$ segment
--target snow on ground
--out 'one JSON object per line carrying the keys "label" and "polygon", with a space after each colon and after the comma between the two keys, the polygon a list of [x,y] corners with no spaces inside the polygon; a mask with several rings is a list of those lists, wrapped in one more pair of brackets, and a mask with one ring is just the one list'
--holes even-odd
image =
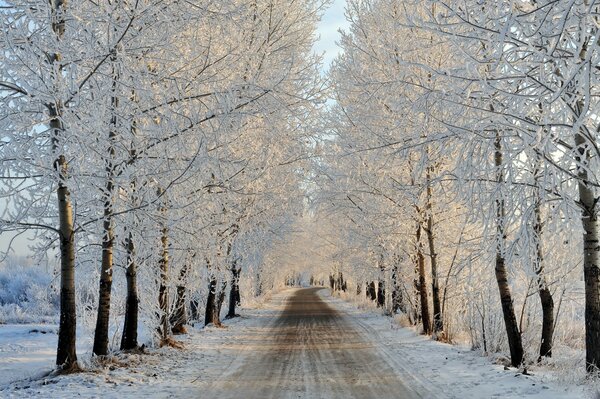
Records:
{"label": "snow on ground", "polygon": [[[168,348],[149,350],[148,354],[117,355],[112,362],[92,366],[84,358],[84,363],[91,371],[71,375],[38,377],[52,368],[56,343],[55,327],[27,325],[16,326],[0,325],[0,398],[70,398],[74,397],[93,398],[133,398],[202,397],[202,392],[211,389],[211,384],[227,370],[240,364],[246,355],[252,355],[251,349],[240,351],[240,344],[251,337],[253,332],[260,331],[278,314],[292,290],[287,290],[274,296],[271,301],[261,307],[241,310],[242,317],[226,322],[226,328],[192,328],[189,335],[177,337],[185,346],[183,350]],[[467,350],[433,341],[408,329],[399,328],[396,322],[371,310],[360,310],[354,305],[333,297],[326,291],[321,291],[323,298],[332,305],[349,314],[366,334],[378,342],[377,347],[382,356],[414,387],[425,386],[443,398],[494,398],[569,399],[593,397],[591,388],[576,384],[562,385],[552,380],[551,374],[522,375],[516,370],[504,370],[504,366],[491,364],[489,360]],[[45,334],[31,330],[45,331]]]}
{"label": "snow on ground", "polygon": [[0,387],[4,386],[13,381],[26,378],[34,378],[50,371],[56,355],[57,331],[57,326],[27,324],[22,325],[0,325]]}
{"label": "snow on ground", "polygon": [[202,396],[202,391],[239,360],[239,345],[230,345],[245,337],[249,330],[262,328],[267,322],[278,314],[285,299],[292,291],[288,290],[274,296],[272,300],[260,307],[241,309],[242,317],[223,322],[227,328],[190,328],[190,334],[174,337],[185,345],[183,350],[172,348],[149,349],[147,354],[120,354],[111,361],[101,365],[90,364],[89,357],[80,353],[90,353],[91,343],[78,351],[79,358],[89,371],[71,375],[39,377],[48,373],[54,366],[57,334],[29,334],[29,330],[48,326],[0,325],[0,398],[101,398],[169,398],[174,397],[185,398]]}

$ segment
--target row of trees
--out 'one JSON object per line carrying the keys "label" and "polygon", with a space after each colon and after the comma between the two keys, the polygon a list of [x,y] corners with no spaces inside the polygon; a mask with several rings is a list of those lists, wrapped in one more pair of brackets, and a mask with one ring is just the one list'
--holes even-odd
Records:
{"label": "row of trees", "polygon": [[[328,153],[314,165],[320,170],[319,212],[337,232],[331,251],[336,264],[343,264],[343,276],[359,286],[378,279],[389,288],[389,298],[414,322],[421,322],[424,331],[448,340],[464,334],[487,352],[508,349],[514,366],[552,356],[553,339],[566,337],[566,330],[577,324],[586,332],[578,335],[585,343],[587,372],[596,372],[600,366],[600,302],[598,214],[598,149],[599,27],[600,4],[594,0],[554,1],[448,1],[372,0],[348,2],[347,14],[351,30],[342,37],[343,54],[336,60],[330,74],[336,103],[329,117],[330,135],[323,138]],[[579,291],[585,291],[585,315],[578,304],[567,299]],[[559,312],[573,319],[559,324]],[[569,341],[571,345],[583,348],[583,342]]]}
{"label": "row of trees", "polygon": [[109,330],[124,315],[121,349],[135,349],[140,320],[166,344],[172,331],[181,331],[189,313],[196,316],[205,302],[207,322],[219,323],[220,311],[229,284],[231,317],[241,297],[240,286],[260,292],[262,256],[269,251],[276,236],[284,235],[302,208],[301,167],[312,133],[306,129],[321,103],[322,89],[318,57],[311,54],[315,26],[324,2],[277,0],[180,2],[176,1],[117,0],[108,2],[24,1],[5,1],[0,8],[0,134],[0,193],[4,205],[0,222],[2,231],[14,234],[35,231],[36,254],[60,259],[60,324],[56,365],[67,371],[78,368],[75,348],[77,314],[95,313],[93,354],[103,356],[109,354]]}

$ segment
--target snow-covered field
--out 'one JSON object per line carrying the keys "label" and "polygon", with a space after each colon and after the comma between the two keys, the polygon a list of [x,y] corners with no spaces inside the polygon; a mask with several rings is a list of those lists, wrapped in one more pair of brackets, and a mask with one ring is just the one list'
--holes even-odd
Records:
{"label": "snow-covered field", "polygon": [[36,378],[51,370],[54,359],[55,361],[57,337],[57,326],[27,324],[21,325],[0,325],[0,386],[4,386],[13,381],[26,378]]}
{"label": "snow-covered field", "polygon": [[[202,397],[202,393],[212,389],[211,384],[228,370],[253,355],[252,351],[239,351],[240,346],[249,334],[262,331],[281,310],[287,297],[294,290],[287,290],[276,295],[266,304],[260,307],[242,310],[243,317],[226,322],[227,328],[191,329],[190,334],[179,338],[185,349],[163,348],[142,355],[136,354],[115,356],[113,360],[100,365],[91,363],[82,355],[83,363],[90,371],[74,375],[40,377],[52,369],[56,340],[55,327],[27,325],[0,325],[0,398],[70,398],[75,397],[130,398]],[[467,350],[439,343],[415,334],[412,330],[401,328],[391,319],[371,310],[361,310],[354,305],[330,296],[327,290],[320,293],[330,305],[347,314],[367,336],[371,336],[378,351],[406,381],[407,385],[416,389],[423,386],[441,398],[508,398],[570,399],[593,397],[593,388],[573,383],[566,385],[554,380],[552,374],[547,372],[526,376],[513,369],[505,370],[503,366],[490,364],[489,360]],[[89,348],[81,348],[81,353],[89,353]]]}

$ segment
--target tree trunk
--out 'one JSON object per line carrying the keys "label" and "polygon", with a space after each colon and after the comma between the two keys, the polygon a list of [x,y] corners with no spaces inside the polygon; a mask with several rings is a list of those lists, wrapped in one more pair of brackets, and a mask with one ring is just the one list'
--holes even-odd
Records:
{"label": "tree trunk", "polygon": [[586,369],[588,373],[597,372],[600,368],[600,244],[600,233],[598,229],[598,202],[593,189],[588,183],[588,170],[590,154],[586,147],[586,138],[578,132],[575,137],[578,154],[578,185],[580,204],[582,211],[582,224],[584,232],[583,240],[584,244],[584,254],[583,259],[585,290],[585,316],[586,338]]}
{"label": "tree trunk", "polygon": [[127,261],[126,277],[127,287],[126,310],[122,337],[121,342],[121,350],[132,350],[138,347],[137,337],[139,306],[139,301],[137,285],[137,266],[135,262],[135,246],[132,233],[130,232],[126,241]]}
{"label": "tree trunk", "polygon": [[379,279],[378,283],[377,294],[377,307],[384,307],[385,305],[385,283],[383,279]]}
{"label": "tree trunk", "polygon": [[260,272],[257,272],[255,282],[256,280],[255,287],[255,297],[258,297],[262,295],[263,291],[263,283],[262,279],[261,274]]}
{"label": "tree trunk", "polygon": [[[55,157],[53,165],[58,177],[57,194],[59,225],[60,257],[61,268],[60,303],[60,316],[56,363],[58,367],[66,371],[78,369],[76,353],[76,317],[75,262],[75,244],[73,214],[73,209],[70,194],[66,182],[68,175],[68,166],[66,158],[62,153],[61,140],[65,129],[62,121],[63,107],[62,101],[58,100],[53,103],[46,104],[50,119],[49,125],[52,135],[52,150]],[[53,0],[51,4],[52,29],[58,41],[62,42],[65,31],[66,2],[62,0]],[[54,87],[58,95],[62,83],[60,80],[63,67],[60,62],[61,56],[58,52],[51,55],[51,66],[55,72],[52,72]]]}
{"label": "tree trunk", "polygon": [[538,363],[544,357],[551,357],[552,353],[554,326],[554,303],[552,295],[548,287],[544,273],[544,259],[542,247],[542,239],[543,227],[541,211],[542,197],[539,182],[539,178],[541,159],[538,154],[537,163],[534,172],[534,190],[535,199],[534,210],[533,237],[535,248],[534,270],[537,276],[538,293],[540,298],[542,310],[542,327],[541,342]]}
{"label": "tree trunk", "polygon": [[414,318],[414,325],[421,323],[421,317],[420,292],[420,288],[419,290],[420,282],[419,283],[420,277],[419,264],[416,254],[414,258],[415,262],[415,265],[413,282],[414,294],[415,301],[412,310]]}
{"label": "tree trunk", "polygon": [[440,297],[440,291],[438,274],[437,255],[435,248],[434,235],[434,223],[432,198],[431,175],[431,167],[427,167],[427,203],[426,207],[427,213],[427,228],[425,229],[428,241],[431,267],[432,289],[433,315],[433,332],[436,333],[443,331],[444,328],[441,302]]}
{"label": "tree trunk", "polygon": [[159,327],[161,339],[164,341],[168,340],[169,334],[169,313],[168,290],[169,259],[168,246],[168,230],[166,226],[166,220],[163,224],[161,231],[161,256],[159,264],[160,273],[159,296],[160,320]]}
{"label": "tree trunk", "polygon": [[418,290],[421,308],[421,318],[424,334],[431,334],[431,322],[429,309],[425,270],[425,261],[421,246],[421,240],[422,228],[420,223],[417,223],[416,236],[416,258],[418,274]]}
{"label": "tree trunk", "polygon": [[205,315],[205,326],[212,323],[216,326],[220,326],[220,322],[219,317],[217,313],[217,281],[215,276],[211,276],[209,284],[209,289],[206,306]]}
{"label": "tree trunk", "polygon": [[540,351],[540,357],[537,361],[541,361],[541,357],[551,357],[552,353],[554,328],[554,302],[550,290],[546,287],[538,289],[541,302],[543,317],[542,331]]}
{"label": "tree trunk", "polygon": [[392,273],[391,277],[392,281],[392,290],[391,294],[392,308],[392,314],[396,314],[400,310],[402,310],[402,292],[400,287],[398,283],[399,273],[398,266],[395,262],[392,268]]}
{"label": "tree trunk", "polygon": [[239,278],[241,269],[237,267],[237,262],[233,260],[231,268],[232,277],[231,280],[231,285],[229,299],[229,307],[228,311],[227,318],[232,318],[237,317],[236,312],[236,306],[240,306],[241,302],[239,287]]}
{"label": "tree trunk", "polygon": [[111,293],[113,276],[113,253],[114,245],[113,214],[114,178],[115,172],[114,168],[115,150],[114,142],[117,136],[117,111],[119,102],[117,94],[119,75],[116,65],[117,59],[114,53],[110,58],[112,66],[112,86],[110,130],[108,134],[109,145],[106,159],[104,157],[106,177],[105,188],[102,196],[103,204],[103,225],[101,270],[99,290],[99,301],[93,347],[93,353],[98,356],[108,356]]}
{"label": "tree trunk", "polygon": [[377,297],[375,285],[374,281],[372,281],[366,286],[368,287],[367,292],[367,296],[370,300],[375,301],[376,301]]}
{"label": "tree trunk", "polygon": [[[99,289],[99,304],[98,304],[96,325],[94,337],[93,352],[96,356],[108,356],[109,332],[111,291],[112,287],[113,265],[113,250],[114,236],[112,222],[112,199],[107,199],[107,203],[105,203],[103,228],[104,228],[104,235],[102,243],[102,256],[101,271]],[[112,182],[107,182],[107,190],[112,190]]]}
{"label": "tree trunk", "polygon": [[[501,196],[496,198],[496,216],[497,220],[495,276],[498,285],[502,308],[510,352],[512,365],[516,367],[520,366],[523,360],[524,353],[522,345],[522,341],[515,314],[513,302],[508,281],[508,274],[505,263],[504,252],[506,236],[504,222],[505,216],[504,201]],[[503,155],[499,133],[496,133],[495,148],[495,157],[496,177],[498,184],[503,185],[504,181],[503,166]]]}
{"label": "tree trunk", "polygon": [[[62,370],[70,370],[78,368],[76,352],[76,310],[75,267],[75,249],[73,219],[73,213],[69,190],[63,182],[67,172],[67,163],[65,158],[62,154],[56,161],[56,166],[61,176],[57,190],[58,204],[60,245],[61,259],[60,320],[56,363]],[[57,119],[52,119],[51,125],[61,122]]]}
{"label": "tree trunk", "polygon": [[342,272],[340,272],[339,275],[339,288],[342,292],[346,292],[347,290],[347,283],[345,279],[344,281],[344,277]]}
{"label": "tree trunk", "polygon": [[[216,325],[221,325],[220,315],[221,313],[222,305],[224,302],[226,293],[227,283],[224,281],[221,286],[221,288],[217,296],[216,311],[213,315],[217,322]],[[214,321],[213,324],[215,324]]]}
{"label": "tree trunk", "polygon": [[186,286],[188,270],[190,266],[186,263],[181,269],[179,278],[176,289],[176,294],[175,307],[170,318],[171,330],[173,334],[187,334],[186,326],[188,324],[187,309],[186,302],[187,304],[187,290]]}
{"label": "tree trunk", "polygon": [[378,264],[379,268],[379,273],[377,291],[377,307],[385,308],[385,266],[384,261],[383,248],[382,250]]}

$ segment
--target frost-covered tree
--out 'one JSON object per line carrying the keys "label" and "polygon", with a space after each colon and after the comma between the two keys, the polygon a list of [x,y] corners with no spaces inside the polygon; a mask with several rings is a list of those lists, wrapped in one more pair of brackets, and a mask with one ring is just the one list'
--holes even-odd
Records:
{"label": "frost-covered tree", "polygon": [[[177,2],[153,3],[124,0],[110,3],[8,2],[2,7],[3,23],[0,62],[2,150],[2,197],[8,202],[2,218],[3,230],[21,231],[40,228],[37,238],[41,251],[51,248],[58,239],[62,269],[62,300],[57,365],[69,369],[76,368],[75,341],[76,299],[94,302],[95,319],[94,354],[101,356],[109,354],[109,327],[123,311],[125,319],[121,349],[137,348],[137,331],[140,318],[160,329],[160,340],[168,342],[174,313],[180,312],[191,276],[206,273],[206,258],[219,268],[229,262],[235,234],[228,243],[223,232],[239,230],[289,210],[290,192],[301,192],[299,168],[307,149],[308,125],[321,101],[322,85],[318,69],[319,58],[311,54],[314,30],[324,2],[256,1],[198,2],[192,7]],[[83,272],[76,278],[87,290],[75,292],[75,266]],[[126,281],[112,281],[115,269]],[[114,297],[115,289],[126,298],[125,303]],[[89,288],[99,281],[96,297]]]}
{"label": "frost-covered tree", "polygon": [[[348,3],[347,15],[352,26],[341,42],[344,52],[337,60],[331,73],[337,105],[331,110],[331,135],[324,140],[329,151],[320,164],[323,214],[346,215],[345,229],[360,226],[337,245],[349,248],[368,231],[372,248],[385,247],[388,259],[399,259],[393,253],[406,253],[416,266],[402,268],[405,278],[414,270],[415,290],[402,299],[420,303],[426,333],[430,325],[451,339],[454,330],[469,330],[473,346],[482,346],[485,351],[508,348],[513,366],[551,355],[555,325],[554,295],[575,285],[577,257],[569,262],[565,256],[579,241],[565,238],[565,232],[582,233],[574,212],[577,207],[583,212],[584,230],[595,226],[591,203],[583,205],[594,194],[595,101],[594,51],[596,47],[595,3],[584,1],[558,4],[553,2],[424,2],[374,0]],[[586,289],[587,309],[594,308],[598,296],[593,283],[594,260],[589,245],[582,255],[588,272]],[[594,314],[586,312],[588,364],[594,369]],[[491,301],[490,282],[495,280],[497,301]],[[535,307],[537,314],[530,328],[528,313]],[[503,321],[505,334],[497,334],[498,317]],[[409,247],[392,234],[410,237]],[[528,298],[537,291],[540,300],[534,305]],[[426,292],[427,281],[431,281],[431,292]],[[593,236],[585,232],[583,242]]]}

